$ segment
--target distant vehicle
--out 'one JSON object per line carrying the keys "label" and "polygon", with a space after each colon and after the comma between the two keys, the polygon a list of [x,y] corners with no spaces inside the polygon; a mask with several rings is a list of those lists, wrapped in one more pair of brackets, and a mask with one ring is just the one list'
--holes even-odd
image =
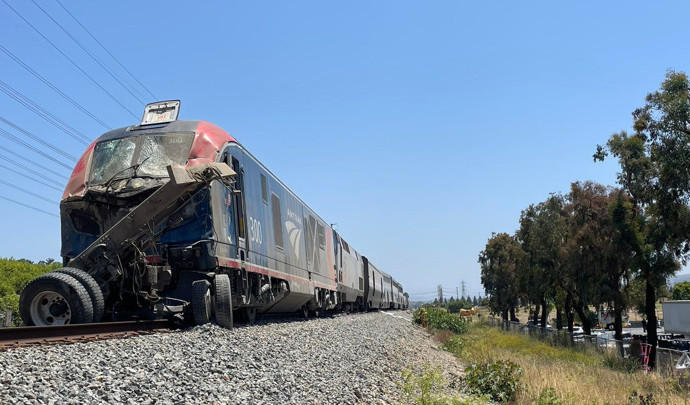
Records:
{"label": "distant vehicle", "polygon": [[[615,326],[615,311],[610,309],[606,309],[598,311],[598,321],[600,326],[608,330],[614,330]],[[629,325],[628,322],[627,316],[624,312],[622,315],[622,322],[624,327]]]}
{"label": "distant vehicle", "polygon": [[584,335],[584,329],[580,326],[574,326],[573,329],[573,335]]}
{"label": "distant vehicle", "polygon": [[[527,321],[527,325],[541,327],[543,327],[541,322],[539,322],[535,324],[534,323],[532,320],[528,320],[530,321]],[[552,330],[553,329],[552,325],[551,325],[547,323],[545,328],[548,330]]]}
{"label": "distant vehicle", "polygon": [[[664,323],[664,329],[666,333],[679,334],[685,335],[686,337],[690,337],[690,300],[678,300],[674,301],[668,301],[662,302],[662,308]],[[660,322],[658,321],[658,327],[660,327]]]}

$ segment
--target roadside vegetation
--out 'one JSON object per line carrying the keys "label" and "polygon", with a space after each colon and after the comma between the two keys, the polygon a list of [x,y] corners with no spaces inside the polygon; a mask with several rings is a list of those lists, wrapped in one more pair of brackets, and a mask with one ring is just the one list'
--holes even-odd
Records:
{"label": "roadside vegetation", "polygon": [[[680,386],[677,379],[666,379],[655,373],[645,373],[638,368],[627,367],[615,358],[595,351],[584,352],[577,349],[557,347],[522,334],[517,334],[490,327],[482,322],[468,322],[456,315],[445,313],[447,317],[458,318],[465,326],[460,333],[454,333],[447,329],[437,329],[436,326],[451,325],[458,321],[442,320],[444,309],[424,308],[414,312],[414,322],[426,327],[442,344],[442,348],[454,354],[466,365],[464,378],[456,383],[444,381],[439,370],[430,366],[423,370],[407,370],[403,373],[404,389],[413,404],[477,404],[489,401],[524,405],[615,404],[629,405],[676,404],[690,403],[690,390]],[[440,394],[451,387],[458,393],[457,397]]]}
{"label": "roadside vegetation", "polygon": [[[690,81],[685,73],[669,70],[658,90],[646,95],[643,106],[632,111],[632,132],[621,131],[610,136],[603,145],[592,146],[594,162],[613,158],[619,165],[618,188],[587,181],[574,181],[567,194],[553,193],[543,201],[526,207],[522,212],[515,233],[494,233],[479,256],[482,283],[486,291],[491,311],[506,320],[516,320],[516,309],[522,306],[532,308],[531,321],[545,326],[554,317],[556,328],[572,328],[576,314],[586,334],[590,334],[596,318],[591,309],[611,309],[615,314],[616,339],[622,339],[622,314],[629,308],[641,311],[649,325],[657,325],[656,303],[661,296],[668,296],[665,282],[690,260],[690,172],[687,168],[690,154]],[[648,328],[647,341],[652,347],[650,366],[654,366],[655,350],[658,338],[656,328]],[[674,297],[685,296],[680,290],[682,286]],[[552,307],[554,316],[548,317]]]}
{"label": "roadside vegetation", "polygon": [[[521,369],[520,390],[516,393],[515,404],[641,404],[683,404],[690,400],[688,392],[680,387],[676,380],[666,379],[655,373],[645,373],[638,367],[635,372],[622,366],[604,354],[596,352],[582,352],[575,349],[555,347],[525,335],[507,332],[478,323],[473,323],[468,332],[460,338],[462,343],[453,347],[443,346],[459,356],[464,362],[483,364],[509,359]],[[630,402],[634,390],[636,398],[640,394],[652,402]]]}
{"label": "roadside vegetation", "polygon": [[60,264],[55,262],[51,259],[34,263],[25,259],[0,258],[0,326],[4,326],[5,320],[5,315],[8,310],[13,312],[12,322],[12,326],[18,326],[22,323],[18,313],[19,295],[24,287],[34,278],[60,267]]}

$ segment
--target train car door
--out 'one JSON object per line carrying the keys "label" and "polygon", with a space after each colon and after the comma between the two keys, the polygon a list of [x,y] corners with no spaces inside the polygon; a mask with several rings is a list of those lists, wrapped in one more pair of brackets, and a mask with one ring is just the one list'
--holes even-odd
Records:
{"label": "train car door", "polygon": [[339,283],[343,283],[343,278],[342,274],[343,272],[342,268],[343,264],[342,257],[342,251],[341,246],[339,240],[339,236],[335,230],[332,230],[333,237],[334,255],[334,261],[335,281]]}
{"label": "train car door", "polygon": [[368,263],[368,259],[362,255],[363,269],[363,277],[365,281],[364,283],[363,302],[364,300],[363,307],[364,310],[368,309],[368,305],[370,298],[370,271]]}
{"label": "train car door", "polygon": [[[236,228],[238,257],[241,261],[245,261],[247,257],[246,224],[246,215],[244,185],[244,171],[239,159],[231,154],[227,154],[226,157],[226,162],[237,174],[236,182],[234,184],[235,193],[233,193],[232,200],[233,207],[235,207],[234,212]],[[238,151],[237,153],[242,153]]]}

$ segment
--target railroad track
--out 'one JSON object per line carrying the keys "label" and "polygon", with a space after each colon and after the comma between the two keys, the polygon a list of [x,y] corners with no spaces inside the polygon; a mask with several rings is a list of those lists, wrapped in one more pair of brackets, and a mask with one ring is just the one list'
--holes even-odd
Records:
{"label": "railroad track", "polygon": [[154,320],[152,321],[131,321],[79,324],[59,326],[38,326],[7,328],[0,328],[0,350],[18,347],[49,344],[62,344],[128,337],[148,334],[159,333],[171,330],[174,326],[167,320]]}

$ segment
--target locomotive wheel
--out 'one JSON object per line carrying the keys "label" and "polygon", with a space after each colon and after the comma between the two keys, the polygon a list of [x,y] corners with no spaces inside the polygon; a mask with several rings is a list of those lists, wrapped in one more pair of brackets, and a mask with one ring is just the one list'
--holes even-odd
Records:
{"label": "locomotive wheel", "polygon": [[256,307],[245,307],[241,310],[243,311],[243,316],[247,323],[248,324],[254,324],[256,320],[257,311]]}
{"label": "locomotive wheel", "polygon": [[100,322],[103,318],[105,306],[104,303],[104,296],[100,287],[96,281],[91,275],[80,269],[68,267],[57,269],[52,272],[67,274],[79,281],[86,291],[91,300],[93,308],[93,322]]}
{"label": "locomotive wheel", "polygon": [[192,293],[191,304],[194,323],[197,325],[202,325],[210,322],[212,314],[212,304],[210,290],[210,283],[205,280],[197,280],[192,283]]}
{"label": "locomotive wheel", "polygon": [[214,300],[215,318],[218,325],[228,329],[233,329],[233,314],[232,307],[231,286],[229,278],[226,274],[216,274],[214,278]]}
{"label": "locomotive wheel", "polygon": [[93,322],[93,308],[91,300],[86,290],[78,280],[68,274],[51,272],[32,280],[21,293],[19,302],[21,318],[27,326],[49,326],[84,323]]}
{"label": "locomotive wheel", "polygon": [[305,319],[307,319],[309,315],[309,311],[306,304],[302,306],[299,311],[298,310],[300,316]]}

